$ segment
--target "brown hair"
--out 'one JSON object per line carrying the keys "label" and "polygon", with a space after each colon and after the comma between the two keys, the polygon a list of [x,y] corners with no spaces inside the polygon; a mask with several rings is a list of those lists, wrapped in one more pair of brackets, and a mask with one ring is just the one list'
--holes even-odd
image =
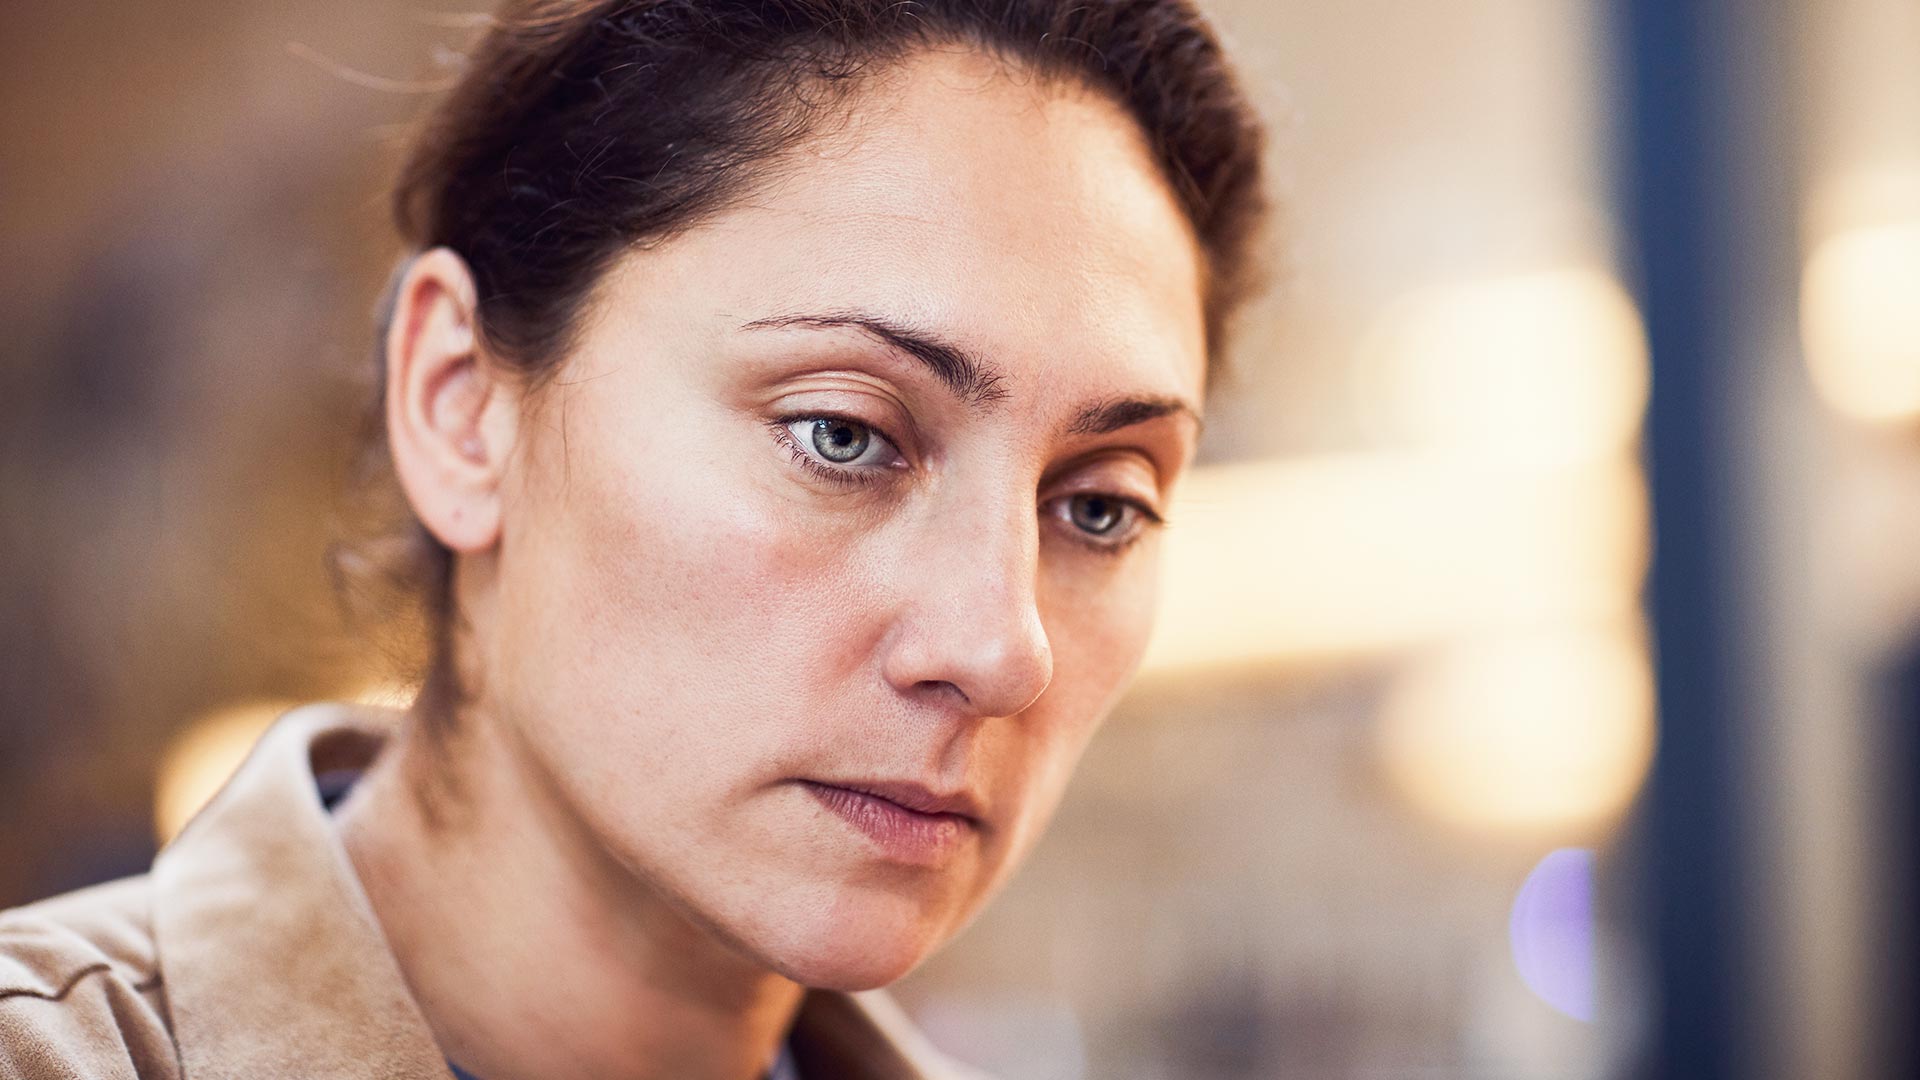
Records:
{"label": "brown hair", "polygon": [[[1217,364],[1227,319],[1255,284],[1253,251],[1265,207],[1259,173],[1264,134],[1209,25],[1189,0],[511,0],[484,30],[457,83],[430,113],[408,157],[392,198],[400,234],[415,252],[444,244],[464,257],[476,280],[479,333],[490,358],[536,387],[566,356],[583,305],[606,270],[629,247],[657,242],[699,225],[776,168],[780,155],[808,138],[867,74],[922,47],[973,46],[1046,79],[1077,83],[1118,101],[1136,122],[1204,250],[1209,370]],[[419,598],[432,650],[426,692],[450,696],[451,554],[406,512],[400,536],[336,547],[335,570],[364,583],[369,575]],[[393,300],[391,285],[380,315],[382,343]],[[384,453],[383,427],[376,421],[369,444]]]}

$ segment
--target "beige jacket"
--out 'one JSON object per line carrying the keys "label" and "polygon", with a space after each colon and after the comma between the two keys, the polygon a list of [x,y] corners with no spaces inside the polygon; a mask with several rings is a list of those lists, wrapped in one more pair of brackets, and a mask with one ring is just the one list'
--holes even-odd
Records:
{"label": "beige jacket", "polygon": [[[0,913],[0,1079],[268,1080],[285,1077],[446,1080],[450,1073],[387,945],[318,793],[316,773],[365,767],[391,732],[391,711],[326,704],[299,708],[275,723],[226,787],[156,859],[151,872]],[[791,1036],[795,1056],[807,1080],[936,1078],[962,1074],[924,1043],[885,996],[809,991]]]}

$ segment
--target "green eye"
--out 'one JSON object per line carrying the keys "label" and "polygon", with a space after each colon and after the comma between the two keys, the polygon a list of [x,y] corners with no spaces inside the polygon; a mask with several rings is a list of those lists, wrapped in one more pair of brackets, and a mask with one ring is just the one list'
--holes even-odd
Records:
{"label": "green eye", "polygon": [[812,424],[811,440],[813,447],[825,459],[840,465],[858,460],[866,450],[871,440],[871,431],[863,425],[837,418],[818,418]]}
{"label": "green eye", "polygon": [[1095,494],[1079,494],[1071,497],[1069,504],[1069,514],[1074,524],[1085,532],[1095,535],[1105,535],[1113,531],[1124,519],[1128,508],[1126,504],[1106,496]]}

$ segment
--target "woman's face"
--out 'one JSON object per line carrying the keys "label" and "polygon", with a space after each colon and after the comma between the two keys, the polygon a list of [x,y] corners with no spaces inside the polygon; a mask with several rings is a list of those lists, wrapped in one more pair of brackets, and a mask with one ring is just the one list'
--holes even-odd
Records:
{"label": "woman's face", "polygon": [[1158,516],[1193,451],[1205,364],[1197,245],[1131,120],[1106,100],[1012,76],[986,58],[959,51],[923,54],[861,92],[849,126],[804,149],[762,190],[695,231],[625,257],[601,284],[575,353],[525,411],[500,495],[500,537],[475,629],[487,700],[595,841],[677,908],[750,958],[806,984],[856,990],[893,981],[959,929],[1035,842],[1086,743],[1138,665],[1155,609]]}

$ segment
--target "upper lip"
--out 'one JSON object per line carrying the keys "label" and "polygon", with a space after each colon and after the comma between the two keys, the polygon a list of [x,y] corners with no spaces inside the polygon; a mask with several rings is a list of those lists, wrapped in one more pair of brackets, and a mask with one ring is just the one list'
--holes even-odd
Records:
{"label": "upper lip", "polygon": [[812,782],[877,797],[912,811],[924,814],[953,814],[977,822],[982,818],[980,800],[969,791],[938,792],[923,784],[910,781],[861,780],[812,781]]}

